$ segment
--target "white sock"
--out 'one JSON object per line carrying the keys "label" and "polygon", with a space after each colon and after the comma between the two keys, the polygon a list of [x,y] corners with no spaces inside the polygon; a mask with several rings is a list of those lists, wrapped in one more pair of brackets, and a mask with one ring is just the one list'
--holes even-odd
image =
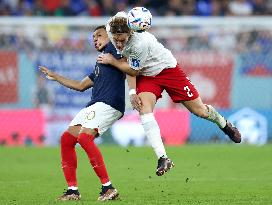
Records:
{"label": "white sock", "polygon": [[106,186],[112,185],[111,184],[112,183],[110,181],[101,185]]}
{"label": "white sock", "polygon": [[69,186],[71,187],[68,187],[68,191],[69,189],[72,190],[78,190],[78,187],[73,186]]}
{"label": "white sock", "polygon": [[161,138],[160,129],[156,120],[152,112],[147,114],[144,114],[140,116],[142,125],[144,129],[146,135],[150,143],[158,158],[163,157],[167,157],[165,149]]}
{"label": "white sock", "polygon": [[205,118],[208,120],[217,124],[220,128],[224,128],[226,125],[226,119],[215,110],[215,108],[214,108],[210,105],[206,105],[208,109],[208,114],[209,114],[208,118]]}

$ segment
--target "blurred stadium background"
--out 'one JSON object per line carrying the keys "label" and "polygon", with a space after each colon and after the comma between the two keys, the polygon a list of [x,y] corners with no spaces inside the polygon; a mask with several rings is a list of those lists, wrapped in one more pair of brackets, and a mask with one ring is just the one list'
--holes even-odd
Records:
{"label": "blurred stadium background", "polygon": [[[60,136],[76,113],[87,104],[90,97],[90,90],[81,93],[67,89],[55,82],[51,82],[45,79],[38,70],[38,65],[46,66],[57,72],[73,79],[80,80],[94,69],[97,53],[92,44],[92,30],[98,25],[105,24],[110,16],[121,10],[127,11],[134,6],[144,6],[151,10],[153,17],[153,24],[150,32],[154,34],[165,46],[171,50],[200,92],[204,102],[213,105],[240,129],[244,137],[243,143],[256,144],[260,145],[271,142],[272,136],[272,117],[272,17],[272,0],[171,0],[167,1],[159,0],[141,1],[125,0],[0,0],[0,142],[2,146],[17,145],[36,146],[58,146]],[[178,145],[186,143],[230,143],[216,126],[192,115],[184,108],[171,102],[166,93],[158,103],[155,115],[161,127],[161,132],[166,145]],[[131,109],[130,104],[127,97],[126,115],[113,126],[102,138],[98,139],[98,143],[141,146],[147,143],[136,112]]]}

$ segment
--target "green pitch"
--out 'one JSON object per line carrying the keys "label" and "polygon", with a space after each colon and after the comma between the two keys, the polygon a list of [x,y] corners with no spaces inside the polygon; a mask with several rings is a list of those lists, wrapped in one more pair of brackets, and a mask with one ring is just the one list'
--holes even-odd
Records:
{"label": "green pitch", "polygon": [[[153,152],[150,147],[140,148],[131,147],[126,148],[101,146],[101,150],[104,156],[111,180],[120,193],[120,200],[105,203],[118,205],[125,204],[138,205],[171,204],[207,204],[222,205],[242,204],[246,205],[255,204],[265,205],[272,204],[272,145],[262,147],[227,145],[188,145],[181,147],[167,147],[168,153],[176,165],[173,170],[161,177],[155,176],[155,169],[157,161]],[[90,167],[87,157],[81,149],[77,148],[78,158],[78,175],[79,189],[83,199],[78,202],[56,202],[55,198],[61,194],[66,187],[60,165],[60,156],[58,148],[8,148],[0,147],[0,205],[13,204],[23,205],[60,204],[102,204],[96,201],[100,188],[100,183]]]}

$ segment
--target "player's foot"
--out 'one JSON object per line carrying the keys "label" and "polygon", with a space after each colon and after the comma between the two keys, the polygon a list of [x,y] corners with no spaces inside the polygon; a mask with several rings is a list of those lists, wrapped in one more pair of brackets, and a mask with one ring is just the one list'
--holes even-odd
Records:
{"label": "player's foot", "polygon": [[166,172],[170,170],[173,166],[174,168],[174,163],[168,158],[160,157],[158,161],[157,172],[156,170],[156,175],[161,176]]}
{"label": "player's foot", "polygon": [[100,192],[100,196],[98,197],[98,201],[103,201],[114,200],[118,198],[119,194],[117,190],[118,189],[116,189],[111,185],[107,186],[102,186],[102,191]]}
{"label": "player's foot", "polygon": [[81,197],[81,196],[78,190],[76,190],[68,189],[63,195],[57,198],[57,200],[64,201],[72,200],[75,201],[80,199]]}
{"label": "player's foot", "polygon": [[222,127],[222,131],[227,135],[228,135],[231,140],[236,143],[240,143],[241,141],[241,135],[238,129],[233,125],[229,122],[227,121],[226,125],[223,129]]}

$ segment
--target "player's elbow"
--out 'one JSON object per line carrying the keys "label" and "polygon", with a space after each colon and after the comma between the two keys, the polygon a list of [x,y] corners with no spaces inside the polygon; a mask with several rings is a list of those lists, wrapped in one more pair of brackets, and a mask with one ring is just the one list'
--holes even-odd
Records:
{"label": "player's elbow", "polygon": [[77,91],[82,92],[84,92],[87,88],[85,86],[81,85],[77,87]]}
{"label": "player's elbow", "polygon": [[77,91],[83,92],[90,88],[92,86],[87,86],[89,87],[82,87]]}
{"label": "player's elbow", "polygon": [[87,90],[88,89],[93,86],[93,82],[89,79],[87,80],[83,80],[77,87],[78,89],[77,90],[81,92],[83,92]]}

